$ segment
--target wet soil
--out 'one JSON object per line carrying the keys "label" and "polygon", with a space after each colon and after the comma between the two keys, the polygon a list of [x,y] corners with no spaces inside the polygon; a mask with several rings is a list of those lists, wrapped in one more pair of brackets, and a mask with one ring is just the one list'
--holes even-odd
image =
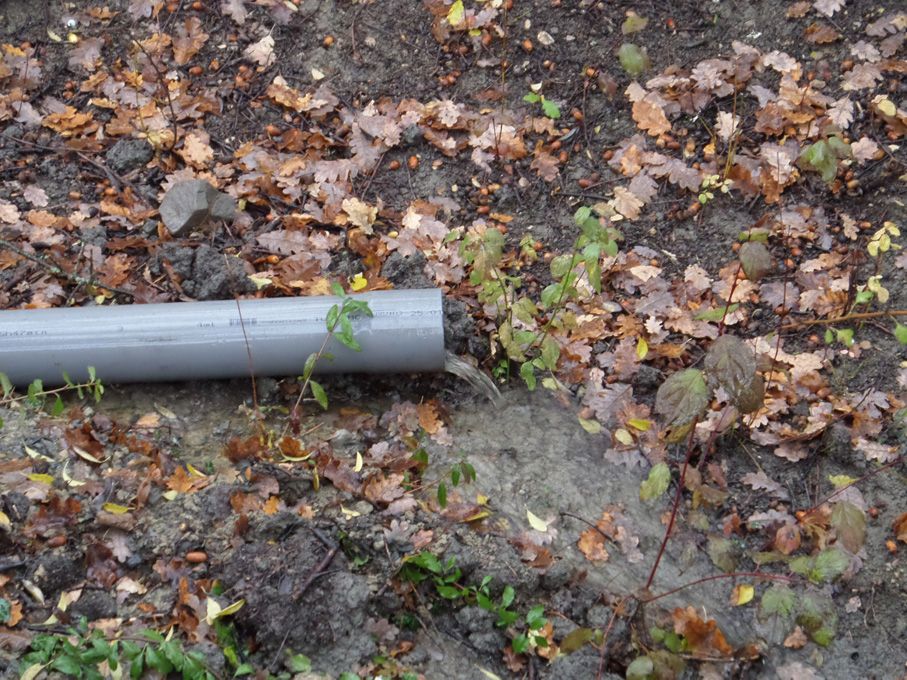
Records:
{"label": "wet soil", "polygon": [[[320,487],[305,467],[251,465],[252,475],[222,455],[229,440],[254,434],[249,381],[112,386],[92,415],[141,430],[141,418],[153,415],[156,427],[144,435],[174,463],[204,470],[213,480],[205,489],[170,500],[153,491],[138,525],[127,532],[110,527],[126,543],[124,568],[151,587],[143,597],[84,590],[72,615],[154,624],[138,604],[152,601],[159,612],[174,610],[181,577],[222,581],[227,599],[247,602],[233,620],[257,667],[278,671],[288,650],[305,654],[326,678],[365,667],[380,655],[427,678],[529,677],[557,679],[622,677],[649,625],[644,612],[612,622],[611,605],[642,590],[664,534],[669,498],[641,502],[638,490],[648,471],[642,460],[617,464],[607,456],[609,441],[580,427],[576,396],[528,391],[512,380],[496,407],[451,377],[342,377],[323,379],[332,408],[311,421],[350,465],[379,438],[345,427],[346,409],[358,409],[371,426],[398,403],[438,399],[451,444],[424,441],[428,457],[423,487],[447,478],[450,467],[466,460],[476,471],[475,483],[452,490],[452,503],[485,496],[490,517],[472,525],[447,518],[427,501],[401,514],[323,482]],[[543,82],[565,112],[579,110],[589,153],[574,155],[552,188],[517,162],[514,182],[496,195],[493,209],[514,214],[510,240],[530,234],[555,250],[572,243],[571,215],[577,205],[601,198],[576,182],[597,172],[604,183],[613,178],[600,153],[636,130],[623,97],[586,89],[577,74],[591,66],[623,83],[625,79],[614,56],[625,10],[632,9],[658,27],[647,46],[655,71],[717,55],[736,38],[813,63],[840,63],[840,46],[811,47],[802,41],[803,22],[782,21],[786,2],[517,2],[507,20],[511,35],[495,55],[511,61],[503,106],[519,109],[531,83]],[[658,609],[692,606],[717,622],[733,647],[758,644],[762,657],[710,665],[708,677],[776,678],[797,662],[814,678],[903,678],[907,656],[907,570],[901,555],[884,549],[893,521],[907,506],[904,472],[896,467],[859,485],[867,505],[879,511],[869,522],[861,568],[852,579],[821,590],[835,605],[837,635],[829,647],[785,648],[783,632],[758,620],[755,607],[730,607],[728,582],[711,580],[658,600]],[[371,100],[445,97],[477,104],[477,94],[501,81],[498,67],[481,65],[483,54],[443,51],[430,32],[430,16],[421,3],[303,0],[290,25],[272,27],[281,75],[308,83],[317,68],[341,100],[360,106]],[[394,578],[422,532],[433,532],[433,549],[455,558],[467,582],[491,575],[498,594],[509,583],[522,607],[542,603],[558,639],[579,628],[610,629],[607,662],[591,644],[548,665],[536,657],[519,672],[508,671],[501,654],[509,640],[483,609],[428,600],[431,590],[405,591]],[[775,501],[738,481],[742,475],[761,469],[787,489],[797,508],[813,505],[818,484],[832,474],[859,477],[868,471],[864,458],[830,436],[808,461],[789,463],[730,433],[719,440],[717,459],[740,517],[771,510]],[[739,234],[763,214],[762,205],[718,202],[696,219],[670,220],[666,216],[685,201],[669,192],[655,201],[649,214],[623,231],[626,242],[669,253],[676,272],[696,263],[714,275]],[[448,159],[416,136],[383,161],[402,161],[404,172],[377,171],[365,193],[400,212],[415,198],[453,196],[452,187],[469,187],[477,169],[465,159]],[[24,562],[2,574],[30,580],[42,590],[46,602],[29,604],[29,621],[44,620],[61,594],[85,581],[87,543],[108,535],[88,526],[67,543],[30,555],[17,554],[0,531],[0,559]],[[682,507],[700,531],[681,523],[670,540],[650,595],[664,593],[716,574],[705,536],[720,535],[723,512]],[[72,9],[49,2],[44,17],[30,3],[8,0],[0,8],[0,33],[9,41],[31,40],[45,51],[48,90],[70,77],[61,46],[47,40],[47,27],[59,28]],[[22,409],[2,412],[0,458],[5,464],[37,454],[53,459],[61,453],[64,425]],[[224,242],[171,252],[192,298],[230,298],[244,279],[213,253]],[[836,362],[836,379],[850,391],[897,388],[891,366],[905,355],[892,338],[866,328],[875,350]],[[225,99],[219,123],[210,130],[226,154],[282,116],[274,107],[244,112],[242,96]],[[578,536],[608,508],[629,536],[604,563],[590,563],[577,547]],[[883,187],[824,207],[907,224],[904,196]],[[251,512],[240,536],[230,498],[257,485],[274,487],[283,504],[277,513]],[[73,169],[49,162],[31,170],[53,202],[77,186],[90,198],[94,191]],[[526,510],[550,523],[547,536],[531,535],[551,552],[551,563],[532,568],[518,537],[532,532]],[[258,382],[259,403],[280,418],[294,397],[268,379]],[[898,5],[853,1],[838,18],[843,30]],[[484,361],[489,350],[481,332],[464,320],[457,349]],[[213,9],[204,19],[214,45],[231,30]],[[891,306],[907,308],[907,284],[895,271]],[[28,492],[4,492],[3,509],[13,519]],[[0,660],[5,677],[15,677],[16,649],[4,649]],[[400,287],[420,284],[420,271],[387,274]],[[652,404],[658,380],[637,387],[636,399]],[[135,180],[154,195],[163,177],[140,173]],[[200,566],[178,560],[191,551],[204,551],[211,558]],[[117,500],[118,482],[112,475],[100,500]],[[119,451],[114,460],[136,467],[142,459]],[[456,70],[461,73],[452,87],[437,79]],[[535,39],[542,29],[555,39],[547,48]],[[406,169],[409,154],[419,155],[419,169]],[[264,27],[267,18],[258,7],[252,15]],[[531,53],[520,46],[526,38],[536,43]],[[740,544],[740,554],[759,546]]]}

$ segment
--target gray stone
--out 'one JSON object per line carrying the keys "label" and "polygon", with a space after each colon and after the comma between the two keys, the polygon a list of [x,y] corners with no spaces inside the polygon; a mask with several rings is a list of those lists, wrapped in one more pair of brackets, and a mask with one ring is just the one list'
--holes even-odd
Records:
{"label": "gray stone", "polygon": [[236,207],[232,197],[220,192],[204,180],[187,180],[176,184],[167,191],[159,209],[160,215],[165,225],[172,234],[178,236],[199,228],[211,219],[231,220],[235,217]]}
{"label": "gray stone", "polygon": [[106,160],[111,169],[118,173],[127,173],[143,166],[153,158],[153,148],[146,140],[138,139],[121,139],[107,151]]}
{"label": "gray stone", "polygon": [[112,595],[105,591],[93,590],[85,590],[79,599],[71,606],[70,611],[71,615],[75,618],[84,617],[90,621],[106,618],[116,617],[117,609],[116,601]]}
{"label": "gray stone", "polygon": [[410,256],[404,256],[395,251],[386,259],[381,271],[381,275],[393,283],[396,288],[414,289],[431,287],[431,283],[424,271],[427,262],[425,257],[421,252],[417,252]]}

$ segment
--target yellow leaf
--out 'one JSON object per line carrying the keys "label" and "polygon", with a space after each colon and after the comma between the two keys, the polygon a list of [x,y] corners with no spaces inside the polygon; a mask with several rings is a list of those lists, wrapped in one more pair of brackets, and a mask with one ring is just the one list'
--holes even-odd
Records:
{"label": "yellow leaf", "polygon": [[207,478],[207,475],[198,470],[196,467],[191,464],[187,464],[186,466],[189,473],[197,477],[202,478]]}
{"label": "yellow leaf", "polygon": [[463,521],[467,523],[475,521],[489,517],[491,513],[488,511],[483,510],[477,512],[472,515],[466,517]]}
{"label": "yellow leaf", "polygon": [[358,273],[350,279],[350,288],[354,291],[358,291],[362,290],[367,287],[368,283],[361,273]]}
{"label": "yellow leaf", "polygon": [[56,33],[49,29],[48,28],[47,33],[48,37],[54,42],[62,42],[62,38]]}
{"label": "yellow leaf", "polygon": [[206,616],[205,621],[210,625],[218,618],[223,608],[218,604],[214,598],[208,597],[206,601]]}
{"label": "yellow leaf", "polygon": [[32,447],[25,446],[24,449],[28,456],[35,459],[40,460],[47,462],[53,462],[54,460],[52,457],[42,454],[31,448]]}
{"label": "yellow leaf", "polygon": [[272,279],[268,278],[268,277],[261,274],[248,275],[248,279],[253,283],[257,290],[260,290],[272,284]]}
{"label": "yellow leaf", "polygon": [[169,490],[161,494],[166,500],[171,501],[175,499],[179,495],[177,491],[173,490]]}
{"label": "yellow leaf", "polygon": [[35,663],[28,667],[20,676],[20,680],[35,680],[41,673],[46,666],[50,665],[50,662],[45,664],[41,664]]}
{"label": "yellow leaf", "polygon": [[224,608],[219,605],[214,598],[210,597],[206,601],[206,616],[205,621],[210,625],[216,620],[233,614],[240,610],[245,605],[245,600],[241,599]]}
{"label": "yellow leaf", "polygon": [[476,495],[476,503],[479,505],[487,505],[489,500],[489,497],[483,494],[480,493]]}
{"label": "yellow leaf", "polygon": [[312,453],[310,452],[302,456],[298,456],[294,457],[292,456],[282,455],[281,462],[301,462],[305,461],[311,457]]}
{"label": "yellow leaf", "polygon": [[102,509],[106,511],[116,515],[125,514],[130,512],[130,508],[118,504],[107,502],[102,505]]}
{"label": "yellow leaf", "polygon": [[61,474],[63,479],[69,486],[74,487],[78,487],[86,484],[86,482],[78,480],[72,478],[68,471],[69,460],[67,460],[65,464]]}
{"label": "yellow leaf", "polygon": [[601,424],[595,420],[587,419],[580,417],[578,419],[580,424],[585,431],[591,434],[597,434],[601,432],[602,428]]}
{"label": "yellow leaf", "polygon": [[731,604],[735,606],[741,606],[747,604],[753,599],[755,591],[754,587],[750,584],[740,584],[735,586],[732,593]]}
{"label": "yellow leaf", "polygon": [[651,426],[651,421],[644,419],[635,418],[627,419],[627,424],[637,430],[644,432],[649,430]]}
{"label": "yellow leaf", "polygon": [[353,470],[354,472],[358,472],[362,470],[363,464],[363,459],[361,453],[357,451],[356,456],[356,461]]}
{"label": "yellow leaf", "polygon": [[340,508],[343,515],[348,517],[353,518],[360,516],[359,512],[345,507],[341,504]]}
{"label": "yellow leaf", "polygon": [[633,444],[633,438],[631,434],[627,430],[623,428],[619,428],[614,434],[615,439],[622,444],[628,446]]}
{"label": "yellow leaf", "polygon": [[895,104],[889,99],[886,98],[881,100],[876,103],[878,108],[880,112],[887,116],[892,117],[896,115],[897,111]]}
{"label": "yellow leaf", "polygon": [[11,528],[11,521],[7,515],[2,511],[0,511],[0,527],[7,529],[7,530]]}
{"label": "yellow leaf", "polygon": [[99,459],[78,446],[73,446],[72,449],[78,456],[91,463],[100,464],[104,462],[107,458],[103,459]]}
{"label": "yellow leaf", "polygon": [[648,344],[645,338],[640,337],[637,342],[636,351],[637,358],[641,361],[647,356],[649,348]]}
{"label": "yellow leaf", "polygon": [[846,475],[830,475],[828,478],[835,488],[841,488],[852,484],[857,481],[857,479]]}
{"label": "yellow leaf", "polygon": [[228,606],[223,609],[220,614],[221,617],[230,615],[234,614],[238,611],[243,607],[245,603],[245,599],[241,599]]}
{"label": "yellow leaf", "polygon": [[543,520],[527,509],[526,513],[530,526],[535,530],[543,533],[547,532],[548,527],[548,523]]}
{"label": "yellow leaf", "polygon": [[29,480],[40,483],[52,486],[54,479],[51,475],[39,473],[32,473],[27,476]]}
{"label": "yellow leaf", "polygon": [[82,589],[77,589],[72,591],[67,591],[61,592],[58,601],[57,608],[62,612],[67,611],[68,607],[79,599],[82,593]]}
{"label": "yellow leaf", "polygon": [[461,24],[465,19],[465,12],[463,0],[457,0],[451,5],[446,18],[450,25],[455,27]]}

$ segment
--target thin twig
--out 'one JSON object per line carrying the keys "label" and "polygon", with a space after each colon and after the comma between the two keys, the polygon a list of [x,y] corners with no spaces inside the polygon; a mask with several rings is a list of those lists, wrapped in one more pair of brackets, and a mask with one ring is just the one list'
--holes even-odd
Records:
{"label": "thin twig", "polygon": [[75,284],[81,286],[101,288],[112,292],[134,298],[135,294],[129,291],[106,285],[95,280],[89,279],[67,272],[55,264],[51,264],[39,256],[33,255],[24,251],[5,239],[0,238],[0,248],[5,248],[39,265],[47,270],[51,275],[62,277]]}
{"label": "thin twig", "polygon": [[816,325],[830,325],[841,323],[886,317],[887,316],[907,316],[907,310],[903,309],[894,310],[867,312],[852,313],[837,317],[822,319],[801,320],[779,326],[778,330],[789,330]]}

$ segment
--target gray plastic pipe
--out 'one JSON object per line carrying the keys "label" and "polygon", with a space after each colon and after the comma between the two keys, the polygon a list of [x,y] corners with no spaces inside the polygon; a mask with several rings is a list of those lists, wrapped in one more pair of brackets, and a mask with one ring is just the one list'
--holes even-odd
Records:
{"label": "gray plastic pipe", "polygon": [[[255,376],[301,375],[307,356],[319,350],[327,334],[325,320],[330,307],[342,301],[335,297],[298,297],[294,298],[239,300],[225,301],[0,311],[0,370],[16,385],[26,385],[38,377],[47,385],[62,385],[64,370],[75,382],[88,379],[87,366],[93,366],[103,382],[137,382],[241,377],[250,375],[248,351],[251,351]],[[439,289],[374,291],[353,297],[367,301],[374,317],[358,316],[353,319],[354,336],[362,347],[361,353],[349,349],[333,338],[326,349],[335,359],[318,361],[315,372],[435,372],[444,370],[445,358],[442,296]]]}

